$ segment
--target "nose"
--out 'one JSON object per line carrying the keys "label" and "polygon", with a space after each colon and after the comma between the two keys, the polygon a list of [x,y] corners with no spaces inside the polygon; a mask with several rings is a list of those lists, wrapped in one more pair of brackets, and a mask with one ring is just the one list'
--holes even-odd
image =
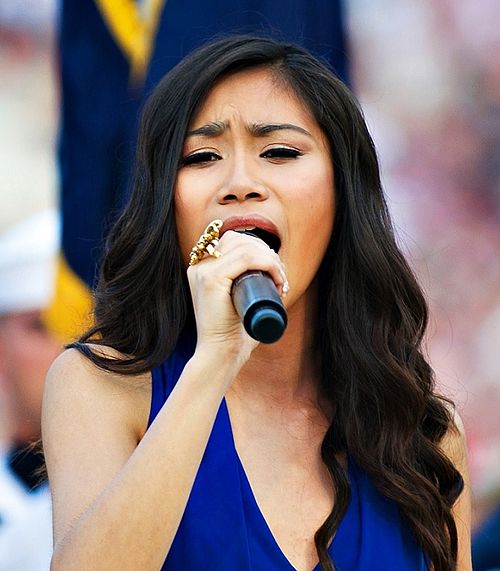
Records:
{"label": "nose", "polygon": [[244,202],[249,200],[258,201],[266,200],[269,196],[269,192],[265,184],[257,177],[255,172],[251,172],[248,162],[243,159],[234,162],[227,177],[217,195],[217,199],[220,204],[226,204],[236,202]]}

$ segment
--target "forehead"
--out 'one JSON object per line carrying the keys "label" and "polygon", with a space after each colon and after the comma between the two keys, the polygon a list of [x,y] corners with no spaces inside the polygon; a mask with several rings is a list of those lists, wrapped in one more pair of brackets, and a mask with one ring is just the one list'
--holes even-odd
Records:
{"label": "forehead", "polygon": [[192,129],[209,122],[224,121],[239,118],[247,122],[258,123],[291,123],[300,125],[310,129],[321,130],[307,107],[287,84],[268,68],[256,68],[238,72],[219,81],[211,90],[191,123]]}

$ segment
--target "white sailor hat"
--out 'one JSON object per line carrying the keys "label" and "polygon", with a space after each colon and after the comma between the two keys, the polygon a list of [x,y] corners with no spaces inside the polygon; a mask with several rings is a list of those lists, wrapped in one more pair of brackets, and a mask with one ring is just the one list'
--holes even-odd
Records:
{"label": "white sailor hat", "polygon": [[51,300],[54,290],[56,262],[60,244],[60,217],[57,211],[51,209],[42,211],[25,219],[6,229],[0,233],[0,314],[10,313],[38,309],[42,309],[48,305]]}

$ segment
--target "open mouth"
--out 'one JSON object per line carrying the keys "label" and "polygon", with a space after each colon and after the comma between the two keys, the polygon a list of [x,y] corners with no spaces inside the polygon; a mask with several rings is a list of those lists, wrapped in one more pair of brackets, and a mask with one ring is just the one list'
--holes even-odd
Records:
{"label": "open mouth", "polygon": [[244,229],[235,229],[235,231],[255,236],[265,242],[271,249],[277,253],[281,246],[281,241],[279,237],[275,234],[269,231],[256,227],[252,228]]}

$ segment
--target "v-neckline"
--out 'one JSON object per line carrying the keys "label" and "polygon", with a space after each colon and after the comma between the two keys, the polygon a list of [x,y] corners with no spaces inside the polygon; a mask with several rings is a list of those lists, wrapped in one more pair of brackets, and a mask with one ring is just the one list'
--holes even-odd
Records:
{"label": "v-neckline", "polygon": [[[224,396],[221,406],[224,414],[224,419],[227,424],[230,441],[236,460],[243,483],[246,488],[256,513],[264,529],[267,536],[274,548],[276,555],[289,567],[289,571],[298,571],[293,565],[282,549],[272,531],[257,501],[252,487],[236,447],[229,411],[226,399]],[[332,557],[334,544],[339,541],[338,537],[343,535],[343,522],[349,510],[352,503],[352,498],[347,509],[328,548],[328,552]],[[352,483],[352,469],[348,454],[347,456],[348,478]],[[320,562],[318,561],[310,571],[320,571]]]}

